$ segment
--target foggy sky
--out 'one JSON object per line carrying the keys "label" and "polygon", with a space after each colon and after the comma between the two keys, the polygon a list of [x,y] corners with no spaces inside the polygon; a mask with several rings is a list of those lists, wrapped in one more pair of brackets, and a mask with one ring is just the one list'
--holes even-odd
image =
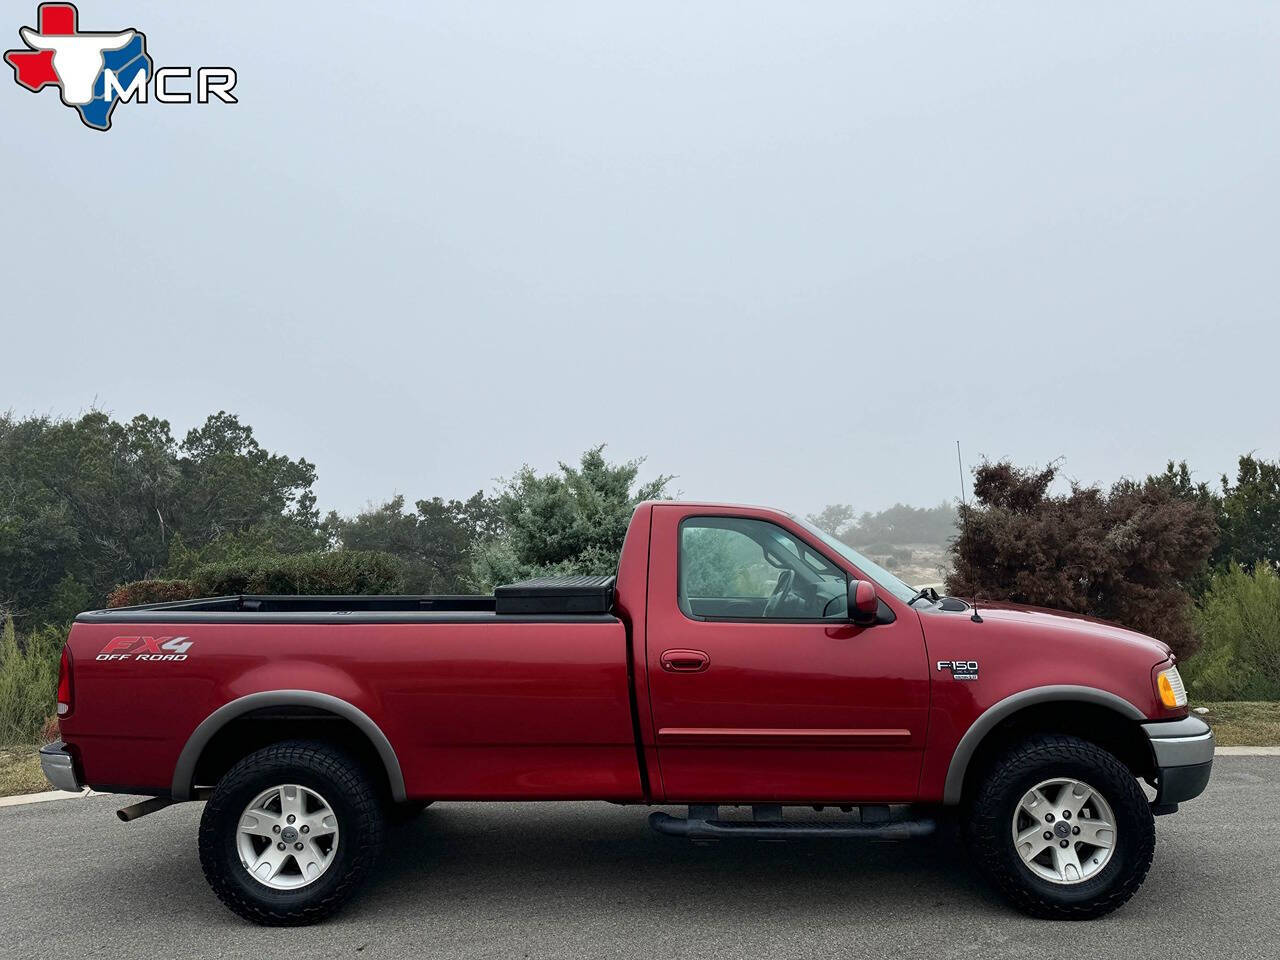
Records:
{"label": "foggy sky", "polygon": [[[545,469],[603,440],[617,459],[644,455],[688,497],[767,503],[807,513],[836,500],[875,510],[897,501],[931,504],[957,495],[955,449],[1032,464],[1063,456],[1065,473],[1087,483],[1146,473],[1184,456],[1203,480],[1229,469],[1243,450],[1279,456],[1277,280],[1280,149],[1280,8],[1266,3],[573,3],[185,4],[83,0],[82,30],[143,29],[156,65],[233,65],[239,105],[119,105],[110,133],[89,132],[56,97],[0,81],[3,285],[0,410],[73,416],[95,404],[124,419],[141,412],[167,417],[179,435],[219,408],[239,413],[267,447],[316,462],[321,506],[349,512],[393,494],[464,496],[527,463]],[[35,1],[4,4],[3,48],[35,17]]]}

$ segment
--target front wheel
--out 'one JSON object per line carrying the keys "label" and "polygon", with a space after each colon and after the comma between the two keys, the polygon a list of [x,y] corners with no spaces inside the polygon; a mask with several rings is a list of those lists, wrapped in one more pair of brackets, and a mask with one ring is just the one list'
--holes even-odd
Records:
{"label": "front wheel", "polygon": [[353,893],[371,870],[382,843],[383,815],[379,797],[360,764],[343,752],[322,742],[290,741],[269,746],[242,759],[220,780],[203,813],[199,835],[200,859],[206,878],[222,902],[240,916],[262,925],[299,925],[317,922],[335,912]]}
{"label": "front wheel", "polygon": [[1041,736],[1019,744],[993,766],[975,794],[970,811],[969,836],[974,859],[981,864],[1002,894],[1024,913],[1048,919],[1089,919],[1111,912],[1126,902],[1141,885],[1151,865],[1154,849],[1154,820],[1147,800],[1132,773],[1112,755],[1095,744],[1071,736]]}

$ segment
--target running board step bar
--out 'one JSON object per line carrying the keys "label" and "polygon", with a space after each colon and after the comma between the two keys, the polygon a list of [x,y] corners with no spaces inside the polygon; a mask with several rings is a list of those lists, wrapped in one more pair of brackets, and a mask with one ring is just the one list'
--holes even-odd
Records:
{"label": "running board step bar", "polygon": [[674,817],[664,812],[655,812],[648,817],[651,828],[659,833],[699,840],[734,838],[776,840],[820,838],[856,838],[900,840],[926,836],[936,831],[936,821],[927,818],[890,820],[879,811],[888,812],[886,807],[863,807],[863,819],[855,821],[786,821],[782,819],[782,807],[773,805],[752,806],[753,820],[718,820],[718,806],[694,805],[689,808],[689,818]]}

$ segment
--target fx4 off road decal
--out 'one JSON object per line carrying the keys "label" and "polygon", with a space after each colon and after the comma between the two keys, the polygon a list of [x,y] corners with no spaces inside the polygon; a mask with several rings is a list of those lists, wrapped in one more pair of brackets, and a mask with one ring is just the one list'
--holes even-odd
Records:
{"label": "fx4 off road decal", "polygon": [[133,636],[121,636],[112,638],[94,658],[99,661],[185,661],[194,642],[185,636],[167,637]]}
{"label": "fx4 off road decal", "polygon": [[979,665],[976,660],[958,661],[937,661],[937,671],[950,671],[954,680],[977,680],[979,673]]}

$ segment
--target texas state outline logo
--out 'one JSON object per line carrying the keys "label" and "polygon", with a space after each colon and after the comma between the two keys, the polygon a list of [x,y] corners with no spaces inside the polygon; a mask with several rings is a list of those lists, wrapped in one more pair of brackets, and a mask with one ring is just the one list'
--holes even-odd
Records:
{"label": "texas state outline logo", "polygon": [[16,84],[36,94],[48,86],[58,87],[62,104],[75,110],[86,127],[101,131],[110,130],[114,111],[121,102],[183,104],[194,102],[191,90],[175,89],[176,81],[195,79],[195,102],[205,104],[215,99],[224,103],[238,103],[232,92],[238,78],[231,67],[164,67],[156,69],[147,49],[147,35],[133,27],[109,31],[80,31],[78,7],[73,3],[48,2],[37,6],[37,27],[22,26],[18,32],[26,47],[5,51],[4,60],[13,68]]}

